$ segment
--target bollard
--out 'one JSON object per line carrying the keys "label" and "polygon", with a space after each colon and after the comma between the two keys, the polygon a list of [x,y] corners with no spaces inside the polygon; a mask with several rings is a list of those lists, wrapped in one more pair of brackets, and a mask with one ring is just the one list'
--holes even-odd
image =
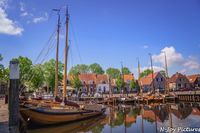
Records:
{"label": "bollard", "polygon": [[8,98],[9,104],[8,102],[9,116],[9,129],[10,133],[19,133],[19,65],[17,61],[10,61],[10,80],[9,93]]}

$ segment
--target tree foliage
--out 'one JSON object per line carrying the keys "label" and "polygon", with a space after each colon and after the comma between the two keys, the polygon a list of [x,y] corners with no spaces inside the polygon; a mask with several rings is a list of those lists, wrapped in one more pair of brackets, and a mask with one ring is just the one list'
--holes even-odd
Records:
{"label": "tree foliage", "polygon": [[140,79],[142,77],[144,77],[152,73],[152,70],[148,69],[144,70],[140,75]]}
{"label": "tree foliage", "polygon": [[32,68],[32,73],[33,75],[30,82],[29,83],[29,88],[33,90],[35,90],[43,86],[44,82],[44,70],[42,69],[42,65],[38,64],[40,65],[34,65]]}
{"label": "tree foliage", "polygon": [[130,74],[132,72],[128,69],[130,68],[124,67],[122,69],[122,73],[125,74]]}
{"label": "tree foliage", "polygon": [[116,80],[116,85],[118,89],[120,89],[124,88],[125,84],[125,83],[122,78],[121,76],[118,76]]}
{"label": "tree foliage", "polygon": [[132,79],[130,83],[129,87],[132,91],[132,89],[136,89],[136,83],[134,79]]}
{"label": "tree foliage", "polygon": [[[9,68],[5,68],[3,65],[3,64],[0,63],[0,82],[7,83],[8,83],[9,77]],[[0,53],[0,61],[4,60],[3,59],[3,57]]]}
{"label": "tree foliage", "polygon": [[120,76],[120,70],[115,68],[111,68],[111,67],[107,69],[106,72],[110,77],[110,78],[114,79]]}
{"label": "tree foliage", "polygon": [[78,74],[74,74],[76,75],[72,75],[71,84],[73,88],[75,88],[79,90],[79,89],[82,85],[82,84],[78,76]]}
{"label": "tree foliage", "polygon": [[[55,64],[57,62],[53,59],[49,60],[49,61],[44,63],[43,66],[44,76],[45,82],[44,80],[45,84],[46,85],[52,89],[55,87]],[[64,67],[63,63],[59,62],[58,65],[58,81],[61,82],[62,82],[63,76],[63,69]]]}
{"label": "tree foliage", "polygon": [[91,73],[100,74],[104,74],[104,71],[100,65],[96,63],[94,63],[90,65],[89,68]]}
{"label": "tree foliage", "polygon": [[89,66],[84,64],[79,64],[75,66],[70,69],[69,74],[72,75],[78,74],[89,73]]}

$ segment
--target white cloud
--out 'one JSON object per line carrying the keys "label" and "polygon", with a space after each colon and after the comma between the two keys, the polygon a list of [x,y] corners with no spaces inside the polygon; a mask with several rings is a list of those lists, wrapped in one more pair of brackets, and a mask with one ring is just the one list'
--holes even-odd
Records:
{"label": "white cloud", "polygon": [[168,66],[170,67],[175,65],[179,65],[183,63],[184,59],[181,53],[176,52],[175,48],[172,46],[168,47],[166,47],[162,49],[160,54],[158,55],[153,55],[152,57],[154,62],[158,62],[162,64],[164,67],[165,63],[165,59],[164,52],[166,53]]}
{"label": "white cloud", "polygon": [[24,12],[20,14],[20,16],[24,16],[22,17],[27,16],[29,15],[28,12]]}
{"label": "white cloud", "polygon": [[5,0],[0,0],[0,34],[16,35],[21,35],[24,29],[18,26],[13,20],[9,19],[7,13],[6,15],[5,9],[7,5],[7,1]]}
{"label": "white cloud", "polygon": [[33,23],[37,23],[45,21],[49,20],[48,19],[48,15],[45,11],[44,16],[38,17],[33,18]]}
{"label": "white cloud", "polygon": [[196,69],[200,69],[200,64],[198,63],[196,58],[192,56],[189,56],[188,60],[187,58],[184,64],[182,65],[188,68],[190,70]]}
{"label": "white cloud", "polygon": [[152,57],[154,62],[157,63],[161,63],[163,67],[165,64],[165,59],[164,52],[166,53],[168,66],[170,67],[174,66],[172,67],[179,66],[177,67],[182,67],[182,69],[178,72],[185,73],[193,70],[197,70],[200,69],[200,64],[195,57],[191,56],[189,56],[186,58],[183,57],[181,53],[176,52],[175,48],[172,46],[170,47],[166,47],[161,50],[160,54],[156,55],[153,55]]}
{"label": "white cloud", "polygon": [[150,47],[148,45],[144,45],[143,48],[146,49]]}
{"label": "white cloud", "polygon": [[6,9],[8,6],[7,2],[8,4],[8,0],[0,0],[0,6],[2,9]]}

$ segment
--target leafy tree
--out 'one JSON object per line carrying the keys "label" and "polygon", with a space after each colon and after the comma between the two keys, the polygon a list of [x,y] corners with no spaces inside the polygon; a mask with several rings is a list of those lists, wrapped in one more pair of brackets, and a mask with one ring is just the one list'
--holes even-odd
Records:
{"label": "leafy tree", "polygon": [[122,69],[122,73],[125,74],[130,74],[132,72],[128,69],[130,68],[124,67]]}
{"label": "leafy tree", "polygon": [[20,80],[22,84],[24,84],[28,82],[31,78],[32,77],[31,72],[32,62],[29,58],[20,56],[18,58],[14,58],[11,60],[15,60],[19,62],[20,72]]}
{"label": "leafy tree", "polygon": [[106,71],[106,72],[110,77],[111,78],[113,79],[119,77],[120,75],[120,70],[115,68],[108,68]]}
{"label": "leafy tree", "polygon": [[[4,68],[3,64],[0,64],[0,82],[7,83],[8,83],[9,77],[9,69],[8,68]],[[3,59],[3,57],[0,53],[0,61],[4,60]]]}
{"label": "leafy tree", "polygon": [[2,82],[7,83],[8,83],[9,79],[9,68],[5,68],[1,71],[3,72],[0,72],[1,76],[0,77]]}
{"label": "leafy tree", "polygon": [[[55,65],[56,61],[53,59],[52,59],[49,61],[44,63],[43,66],[44,74],[45,84],[52,89],[55,87]],[[58,81],[61,82],[63,78],[63,69],[64,65],[60,62],[58,64]]]}
{"label": "leafy tree", "polygon": [[76,75],[72,75],[71,83],[72,87],[77,89],[78,91],[79,89],[80,88],[82,84],[78,76],[78,74],[74,74]]}
{"label": "leafy tree", "polygon": [[148,69],[144,70],[140,75],[140,79],[142,77],[144,77],[152,73],[152,70]]}
{"label": "leafy tree", "polygon": [[[4,67],[1,63],[0,65],[0,80],[1,78],[2,80]],[[0,61],[4,60],[3,59],[2,55],[0,53]]]}
{"label": "leafy tree", "polygon": [[104,72],[104,71],[100,65],[96,63],[94,63],[89,66],[90,72],[98,74],[103,74]]}
{"label": "leafy tree", "polygon": [[124,88],[125,84],[125,83],[122,78],[121,76],[118,76],[116,81],[116,85],[118,89],[120,89]]}
{"label": "leafy tree", "polygon": [[136,89],[136,83],[134,79],[132,79],[130,84],[129,87],[131,90]]}
{"label": "leafy tree", "polygon": [[40,65],[34,65],[32,68],[32,72],[33,76],[32,77],[29,85],[31,85],[28,87],[34,90],[38,89],[40,86],[41,88],[44,83],[44,70],[42,69],[42,65],[38,64]]}
{"label": "leafy tree", "polygon": [[79,64],[75,66],[70,69],[69,74],[72,75],[76,74],[89,73],[89,69],[88,65],[83,64]]}

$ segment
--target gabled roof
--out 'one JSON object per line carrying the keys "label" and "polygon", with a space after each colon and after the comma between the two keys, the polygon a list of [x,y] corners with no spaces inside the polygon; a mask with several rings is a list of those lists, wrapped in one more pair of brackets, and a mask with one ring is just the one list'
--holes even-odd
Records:
{"label": "gabled roof", "polygon": [[[108,83],[108,76],[105,74],[100,74],[89,73],[85,74],[79,74],[79,78],[81,81],[86,83],[87,84],[91,84],[91,82],[94,82],[96,84],[100,84],[104,82]],[[69,76],[70,79],[73,77]]]}
{"label": "gabled roof", "polygon": [[134,79],[134,75],[132,74],[125,74],[123,75],[124,79],[125,82],[130,81]]}
{"label": "gabled roof", "polygon": [[184,75],[180,73],[177,72],[173,75],[172,76],[168,81],[170,83],[174,83],[178,80],[176,79],[182,78],[186,78],[186,79],[188,78]]}
{"label": "gabled roof", "polygon": [[96,82],[96,84],[100,84],[104,82],[108,83],[108,79],[109,80],[107,75],[105,74],[99,74],[101,75],[97,75]]}
{"label": "gabled roof", "polygon": [[187,76],[188,79],[190,83],[194,83],[197,79],[199,76],[200,78],[200,74],[193,74],[195,75],[191,75]]}
{"label": "gabled roof", "polygon": [[[145,77],[140,78],[140,84],[143,85],[150,85],[152,82],[152,73],[150,74]],[[156,72],[154,74],[153,72],[153,77],[155,80],[155,78],[158,74],[160,72]]]}

